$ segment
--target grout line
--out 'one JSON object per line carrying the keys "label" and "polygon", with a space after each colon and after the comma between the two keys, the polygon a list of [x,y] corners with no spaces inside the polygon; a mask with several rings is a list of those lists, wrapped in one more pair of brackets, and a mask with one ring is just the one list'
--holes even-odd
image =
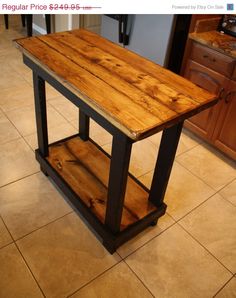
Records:
{"label": "grout line", "polygon": [[179,165],[181,166],[191,174],[195,177],[199,179],[200,180],[215,192],[217,192],[217,190],[216,190],[205,181],[200,177],[198,176],[193,172],[189,169],[183,165],[176,159],[175,158],[175,162]]}
{"label": "grout line", "polygon": [[[74,127],[69,120],[70,119],[68,119],[58,110],[54,107],[55,106],[51,104],[50,101],[51,100],[55,99],[57,97],[61,95],[63,98],[67,98],[63,95],[61,94],[57,96],[55,96],[55,98],[53,98],[47,99],[46,97],[46,103],[50,105],[51,109],[52,108],[61,116],[72,126]],[[75,104],[74,106],[78,108],[78,115],[79,113],[79,109]],[[55,88],[50,85],[50,86],[56,90]],[[67,101],[68,99],[70,103],[72,103],[68,98]],[[71,122],[73,120],[72,118]],[[47,95],[45,96],[47,97]],[[46,81],[45,82],[46,84]]]}
{"label": "grout line", "polygon": [[228,183],[216,193],[219,193],[220,196],[225,200],[231,204],[235,207],[236,207],[236,205],[229,200],[220,193],[222,190],[228,186],[233,182],[236,181],[235,177],[233,180]]}
{"label": "grout line", "polygon": [[1,218],[8,232],[13,240],[13,242],[15,242],[13,237],[5,222],[2,216],[1,217]]}
{"label": "grout line", "polygon": [[229,269],[214,255],[196,238],[187,230],[181,225],[177,222],[177,225],[181,228],[193,239],[203,248],[219,263],[233,276],[234,273]]}
{"label": "grout line", "polygon": [[180,222],[180,221],[190,214],[204,204],[210,199],[217,194],[215,193],[211,195],[203,201],[196,206],[192,208],[194,209],[189,210],[188,212],[178,219],[175,219],[176,223]]}
{"label": "grout line", "polygon": [[66,296],[66,298],[69,298],[70,297],[81,290],[82,289],[93,282],[93,281],[97,279],[109,271],[116,266],[122,262],[124,261],[121,258],[119,261],[104,271],[99,274],[95,277],[93,278],[89,281],[77,289],[73,292]]}
{"label": "grout line", "polygon": [[[120,257],[124,260],[129,257],[129,256],[133,254],[146,245],[153,240],[158,237],[165,232],[170,228],[174,226],[177,223],[175,222],[173,223],[169,226],[163,230],[159,233],[148,240],[143,244],[137,248],[135,249],[124,257],[125,258]],[[119,256],[121,256],[120,253]]]}
{"label": "grout line", "polygon": [[10,142],[16,141],[21,139],[22,137],[20,134],[18,137],[11,139],[7,141],[1,142],[0,146],[1,144],[1,146],[9,143]]}
{"label": "grout line", "polygon": [[11,242],[7,244],[0,248],[0,250],[5,247],[9,245],[10,244],[14,243],[14,239],[12,235],[5,222],[2,216],[0,214],[0,219],[1,219],[4,225],[12,240]]}
{"label": "grout line", "polygon": [[128,263],[124,260],[124,262],[132,272],[142,284],[148,291],[152,296],[154,298],[155,298],[154,294],[153,294],[146,284],[141,280],[134,270],[130,267]]}
{"label": "grout line", "polygon": [[[178,220],[177,220],[171,215],[166,211],[165,213],[166,214],[167,214],[176,224]],[[166,210],[168,209],[168,205],[167,208]]]}
{"label": "grout line", "polygon": [[12,184],[22,180],[26,178],[41,172],[40,170],[38,171],[37,171],[22,177],[18,179],[12,181],[1,186],[0,185],[0,189],[4,187],[8,186]]}
{"label": "grout line", "polygon": [[221,288],[217,291],[213,297],[213,298],[217,296],[217,293],[218,295],[221,291],[222,290],[226,287],[226,286],[234,277],[233,275]]}
{"label": "grout line", "polygon": [[179,154],[176,150],[176,152],[175,161],[177,157],[182,155],[183,154],[188,152],[198,146],[202,144],[195,144],[193,147],[189,148],[184,151],[180,153]]}
{"label": "grout line", "polygon": [[61,216],[56,218],[49,222],[39,227],[24,235],[20,237],[13,241],[16,242],[23,239],[33,233],[41,229],[46,227],[51,224],[67,216],[68,215],[73,213],[74,211],[75,210],[71,210],[71,211]]}
{"label": "grout line", "polygon": [[14,243],[22,258],[25,263],[25,264],[30,272],[32,276],[39,288],[43,296],[46,297],[46,296],[43,291],[37,280],[32,271],[25,258],[20,250],[20,249],[15,241]]}
{"label": "grout line", "polygon": [[[176,159],[178,158],[175,158],[175,161],[189,172],[193,175],[199,179],[203,182],[213,190],[216,192],[220,191],[221,190],[227,185],[232,182],[235,178],[235,177],[230,181],[228,182],[223,186],[219,189],[217,190],[212,187],[212,186],[207,183],[207,181],[203,180],[204,179],[200,177],[189,169],[183,164]],[[226,161],[222,159],[215,154],[213,153],[216,157],[220,159],[221,161],[229,166],[229,162]],[[204,147],[203,144],[199,144],[198,146],[200,146],[200,145]],[[211,152],[207,147],[206,150],[210,151]],[[185,151],[183,154],[186,153]],[[189,152],[191,150],[190,148]],[[179,154],[178,157],[180,156]]]}
{"label": "grout line", "polygon": [[[20,254],[22,258],[25,263],[26,266],[29,270],[32,275],[33,278],[38,286],[44,297],[46,297],[43,292],[36,279],[27,263],[24,257],[19,249],[19,248],[14,239],[10,231],[5,223],[5,222],[2,217],[1,215],[1,218],[8,232],[13,240],[14,241],[10,243],[7,245],[13,244],[15,245]],[[3,248],[2,246],[1,250]],[[4,246],[5,247],[8,245]]]}
{"label": "grout line", "polygon": [[[202,145],[202,143],[199,143],[194,146],[195,147],[190,148],[187,150],[178,154],[178,156],[176,153],[176,157],[182,156],[184,154],[197,147],[198,146]],[[176,152],[177,154],[177,151]]]}
{"label": "grout line", "polygon": [[6,244],[1,247],[0,248],[0,252],[1,254],[1,250],[5,248],[10,245],[15,243],[16,242],[12,241]]}
{"label": "grout line", "polygon": [[228,203],[232,205],[234,207],[236,207],[236,205],[226,198],[219,193],[218,193],[221,197],[223,199]]}
{"label": "grout line", "polygon": [[2,110],[2,112],[9,121],[17,131],[22,138],[23,136],[16,126],[15,125],[8,116],[6,112]]}

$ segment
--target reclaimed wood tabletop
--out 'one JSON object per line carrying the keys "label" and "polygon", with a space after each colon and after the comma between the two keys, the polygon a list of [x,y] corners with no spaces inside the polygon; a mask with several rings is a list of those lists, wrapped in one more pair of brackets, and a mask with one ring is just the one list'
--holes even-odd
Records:
{"label": "reclaimed wood tabletop", "polygon": [[83,29],[69,31],[16,40],[17,47],[28,57],[66,87],[130,138],[136,141],[151,135],[175,124],[209,107],[217,102],[217,95],[211,94],[182,77],[126,49],[119,46],[96,34]]}

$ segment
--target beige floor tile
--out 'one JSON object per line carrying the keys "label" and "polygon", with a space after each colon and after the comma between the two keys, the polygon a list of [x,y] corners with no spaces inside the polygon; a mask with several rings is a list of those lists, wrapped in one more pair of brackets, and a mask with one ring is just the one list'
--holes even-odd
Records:
{"label": "beige floor tile", "polygon": [[235,163],[231,162],[220,154],[215,154],[216,151],[210,151],[210,147],[204,147],[200,145],[187,152],[177,157],[177,161],[196,175],[205,181],[205,182],[216,190],[218,190],[231,181],[236,177],[236,167]]}
{"label": "beige floor tile", "polygon": [[13,242],[13,240],[10,235],[1,218],[0,219],[0,248],[7,245],[8,244],[12,242]]}
{"label": "beige floor tile", "polygon": [[33,89],[32,88],[27,82],[23,82],[22,85],[16,88],[6,88],[1,90],[0,93],[1,94],[0,101],[0,106],[4,112],[20,108],[31,105],[33,105],[34,101]]}
{"label": "beige floor tile", "polygon": [[83,288],[73,295],[72,294],[71,298],[93,298],[104,297],[102,298],[109,297],[118,298],[122,297],[129,298],[134,298],[134,297],[138,298],[153,297],[150,293],[124,262],[122,262],[117,265],[105,273]]}
{"label": "beige floor tile", "polygon": [[236,298],[236,277],[235,277],[231,279],[226,285],[215,297],[218,298]]}
{"label": "beige floor tile", "polygon": [[[95,120],[90,119],[90,132],[89,134],[91,139],[93,139],[98,145],[103,146],[110,144],[112,143],[112,135],[94,121]],[[77,115],[77,117],[69,121],[76,129],[78,129],[79,118]],[[111,147],[111,144],[110,147],[106,150],[109,151]]]}
{"label": "beige floor tile", "polygon": [[1,73],[0,86],[0,90],[7,88],[17,88],[21,86],[25,81],[22,76],[21,76],[17,73],[5,63],[2,61],[8,59],[7,56],[2,56],[0,57]]}
{"label": "beige floor tile", "polygon": [[[46,81],[46,98],[50,100],[51,99],[58,97],[60,97],[63,95],[48,83]],[[31,82],[33,85],[32,77],[31,75]]]}
{"label": "beige floor tile", "polygon": [[42,173],[38,173],[11,184],[1,188],[0,191],[0,213],[11,234],[15,240],[52,221],[72,211],[71,207],[68,205],[60,194],[46,177]]}
{"label": "beige floor tile", "polygon": [[4,44],[0,45],[0,58],[3,57],[11,55],[15,55],[17,51],[12,45],[12,39],[14,38],[7,37],[2,37],[1,35],[1,39],[3,38],[3,40]]}
{"label": "beige floor tile", "polygon": [[11,43],[2,32],[3,31],[1,27],[0,28],[0,32],[1,36],[0,43],[0,56],[2,55],[6,55],[6,52],[4,50],[12,48],[12,44]]}
{"label": "beige floor tile", "polygon": [[[33,105],[22,108],[18,109],[17,109],[7,112],[6,111],[7,115],[12,122],[17,128],[22,135],[25,136],[32,134],[36,132],[36,127],[35,114],[34,107]],[[48,105],[47,108],[48,125],[49,129],[52,127],[57,127],[58,125],[67,123],[67,121],[52,107]]]}
{"label": "beige floor tile", "polygon": [[[153,144],[153,143],[146,139],[135,143],[134,144],[132,148],[129,170],[134,176],[138,177],[145,174],[150,171],[154,169],[156,161],[157,155],[157,146]],[[108,144],[104,146],[103,145],[103,149],[110,154],[111,154],[111,144]]]}
{"label": "beige floor tile", "polygon": [[160,235],[128,257],[126,261],[131,268],[138,276],[156,297],[179,297],[183,298],[198,297],[212,297],[217,291],[232,275],[205,250],[189,235],[176,224]]}
{"label": "beige floor tile", "polygon": [[149,140],[143,140],[138,142],[133,145],[132,150],[130,165],[130,172],[133,174],[137,177],[142,175],[153,169],[154,169],[156,161],[157,155],[157,146],[153,145]]}
{"label": "beige floor tile", "polygon": [[117,251],[122,258],[124,258],[152,239],[161,233],[166,229],[173,224],[174,224],[174,220],[166,213],[165,215],[160,218],[159,219],[157,225],[153,227],[151,226],[142,232],[132,239],[127,242],[117,249]]}
{"label": "beige floor tile", "polygon": [[67,99],[62,96],[61,96],[49,100],[50,105],[51,105],[61,114],[69,121],[76,118],[79,112],[79,109],[72,103]]}
{"label": "beige floor tile", "polygon": [[35,173],[40,170],[38,164],[36,161],[33,153],[31,149],[25,142],[22,138],[17,140],[13,141],[0,145],[0,163],[1,167],[0,176],[0,187],[6,184],[17,180],[31,174]]}
{"label": "beige floor tile", "polygon": [[78,129],[79,125],[79,112],[77,116],[77,117],[71,120],[70,121],[71,125],[76,129]]}
{"label": "beige floor tile", "polygon": [[15,128],[3,113],[0,112],[0,144],[3,144],[13,140],[17,139],[21,137],[20,135]]}
{"label": "beige floor tile", "polygon": [[24,262],[20,254],[14,244],[12,244],[5,247],[0,250],[0,265],[1,263],[0,270],[0,297],[5,298],[24,298],[28,297],[33,298],[43,297],[36,283],[27,267]]}
{"label": "beige floor tile", "polygon": [[[192,134],[189,132],[185,130],[183,130],[181,135],[177,150],[176,155],[178,155],[183,153],[186,151],[191,149],[196,146],[200,143],[200,140]],[[149,140],[159,147],[160,142],[162,133],[161,132],[159,133],[154,135],[150,137],[149,136]]]}
{"label": "beige floor tile", "polygon": [[236,180],[235,180],[229,184],[224,188],[220,191],[220,194],[226,199],[236,206]]}
{"label": "beige floor tile", "polygon": [[94,121],[91,118],[90,125],[90,136],[98,145],[103,146],[112,142],[112,135],[99,125]]}
{"label": "beige floor tile", "polygon": [[[30,73],[23,73],[22,77],[24,78],[24,79],[31,87],[33,90],[33,79],[32,72],[28,72]],[[48,98],[48,97],[49,96],[45,97]],[[47,92],[46,94],[48,94]]]}
{"label": "beige floor tile", "polygon": [[[49,143],[52,143],[70,136],[75,134],[77,133],[76,129],[70,124],[68,123],[65,123],[61,124],[57,125],[59,126],[50,127],[50,128],[48,131]],[[37,133],[35,133],[24,137],[26,141],[31,147],[34,150],[38,148],[37,139]]]}
{"label": "beige floor tile", "polygon": [[47,297],[64,297],[74,292],[78,289],[97,276],[117,263],[120,259],[117,254],[110,255],[81,220],[77,214],[73,213],[64,217],[21,239],[17,243],[33,273]]}
{"label": "beige floor tile", "polygon": [[31,75],[31,69],[24,64],[22,55],[19,50],[19,52],[16,54],[12,55],[11,59],[9,59],[8,63],[11,68],[20,75],[26,75],[30,73]]}
{"label": "beige floor tile", "polygon": [[200,206],[180,221],[180,224],[187,230],[218,259],[232,272],[236,274],[236,208],[230,203],[225,200],[217,194]]}
{"label": "beige floor tile", "polygon": [[[175,162],[172,170],[171,175],[164,200],[167,205],[167,212],[176,220],[178,220],[200,204],[212,195],[213,195],[215,191],[183,167],[176,162]],[[153,175],[153,171],[145,175],[140,177],[139,180],[150,189],[151,182]]]}

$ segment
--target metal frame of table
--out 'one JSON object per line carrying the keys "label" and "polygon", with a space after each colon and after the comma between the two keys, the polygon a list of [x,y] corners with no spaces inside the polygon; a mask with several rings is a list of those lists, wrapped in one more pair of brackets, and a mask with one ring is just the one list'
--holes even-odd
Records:
{"label": "metal frame of table", "polygon": [[[159,217],[165,213],[166,206],[163,201],[181,133],[183,121],[171,127],[164,129],[163,132],[156,164],[152,182],[149,194],[149,200],[157,207],[157,209],[135,223],[129,226],[124,230],[120,232],[120,227],[125,193],[129,166],[132,145],[134,141],[127,136],[96,111],[89,106],[81,99],[71,91],[69,90],[27,56],[23,55],[23,62],[33,70],[33,78],[35,102],[38,143],[39,148],[36,151],[36,158],[40,164],[40,168],[45,175],[49,175],[55,182],[76,208],[83,216],[92,228],[101,238],[103,244],[110,253],[114,253],[119,246],[130,239],[143,230],[148,226],[156,224]],[[105,223],[101,223],[95,215],[89,210],[78,196],[51,165],[49,163],[46,158],[49,152],[46,105],[45,82],[47,82],[73,103],[79,108],[79,132],[78,136],[85,141],[89,139],[89,119],[91,118],[108,131],[113,137],[109,179]],[[147,192],[147,187],[142,186]],[[142,184],[133,177],[135,179],[140,185]]]}

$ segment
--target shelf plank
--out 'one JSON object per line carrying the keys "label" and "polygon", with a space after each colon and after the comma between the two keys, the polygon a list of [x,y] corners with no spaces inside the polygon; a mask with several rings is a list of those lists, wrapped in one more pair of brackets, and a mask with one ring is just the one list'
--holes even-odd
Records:
{"label": "shelf plank", "polygon": [[[94,144],[90,140],[86,141],[82,141],[79,137],[75,137],[49,146],[49,155],[47,159],[50,164],[60,175],[80,198],[91,211],[103,224],[105,221],[106,206],[107,196],[107,192],[110,164],[110,158],[106,155]],[[148,201],[148,193],[130,177],[128,177],[127,186],[120,230],[123,230],[132,224],[138,221],[157,209],[152,203]]]}

